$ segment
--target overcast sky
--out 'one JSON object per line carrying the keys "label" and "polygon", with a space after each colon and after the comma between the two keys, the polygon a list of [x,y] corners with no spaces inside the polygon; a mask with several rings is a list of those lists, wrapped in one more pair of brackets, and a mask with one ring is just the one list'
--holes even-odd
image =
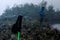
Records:
{"label": "overcast sky", "polygon": [[[22,4],[29,3],[38,4],[43,0],[0,0],[0,16],[8,6],[11,7],[15,4]],[[50,5],[52,4],[53,5],[55,9],[60,9],[60,0],[46,0],[49,6]]]}

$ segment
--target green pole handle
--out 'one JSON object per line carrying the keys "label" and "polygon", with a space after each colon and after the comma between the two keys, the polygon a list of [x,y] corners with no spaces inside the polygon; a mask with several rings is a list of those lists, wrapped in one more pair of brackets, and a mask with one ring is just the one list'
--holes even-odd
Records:
{"label": "green pole handle", "polygon": [[21,32],[18,32],[18,36],[17,40],[21,40]]}

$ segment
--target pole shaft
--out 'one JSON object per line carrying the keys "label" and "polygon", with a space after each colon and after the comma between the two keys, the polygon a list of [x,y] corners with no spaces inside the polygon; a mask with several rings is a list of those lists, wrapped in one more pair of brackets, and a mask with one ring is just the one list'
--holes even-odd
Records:
{"label": "pole shaft", "polygon": [[18,36],[17,40],[21,40],[21,34],[22,33],[18,32]]}

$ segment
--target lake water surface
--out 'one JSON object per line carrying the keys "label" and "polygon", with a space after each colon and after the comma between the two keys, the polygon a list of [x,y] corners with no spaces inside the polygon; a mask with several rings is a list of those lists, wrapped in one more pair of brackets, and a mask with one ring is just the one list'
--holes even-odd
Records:
{"label": "lake water surface", "polygon": [[51,24],[51,29],[56,29],[60,31],[60,24],[53,24],[52,26]]}

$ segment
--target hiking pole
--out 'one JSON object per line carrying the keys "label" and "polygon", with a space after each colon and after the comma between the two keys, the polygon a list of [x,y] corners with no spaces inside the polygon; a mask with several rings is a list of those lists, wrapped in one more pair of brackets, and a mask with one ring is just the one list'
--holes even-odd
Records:
{"label": "hiking pole", "polygon": [[19,20],[18,23],[18,35],[17,40],[21,40],[21,28],[22,20],[22,16],[19,16],[21,17],[17,20]]}
{"label": "hiking pole", "polygon": [[13,34],[17,34],[17,40],[21,40],[21,30],[22,18],[24,16],[19,15],[16,22],[12,27],[12,32]]}

